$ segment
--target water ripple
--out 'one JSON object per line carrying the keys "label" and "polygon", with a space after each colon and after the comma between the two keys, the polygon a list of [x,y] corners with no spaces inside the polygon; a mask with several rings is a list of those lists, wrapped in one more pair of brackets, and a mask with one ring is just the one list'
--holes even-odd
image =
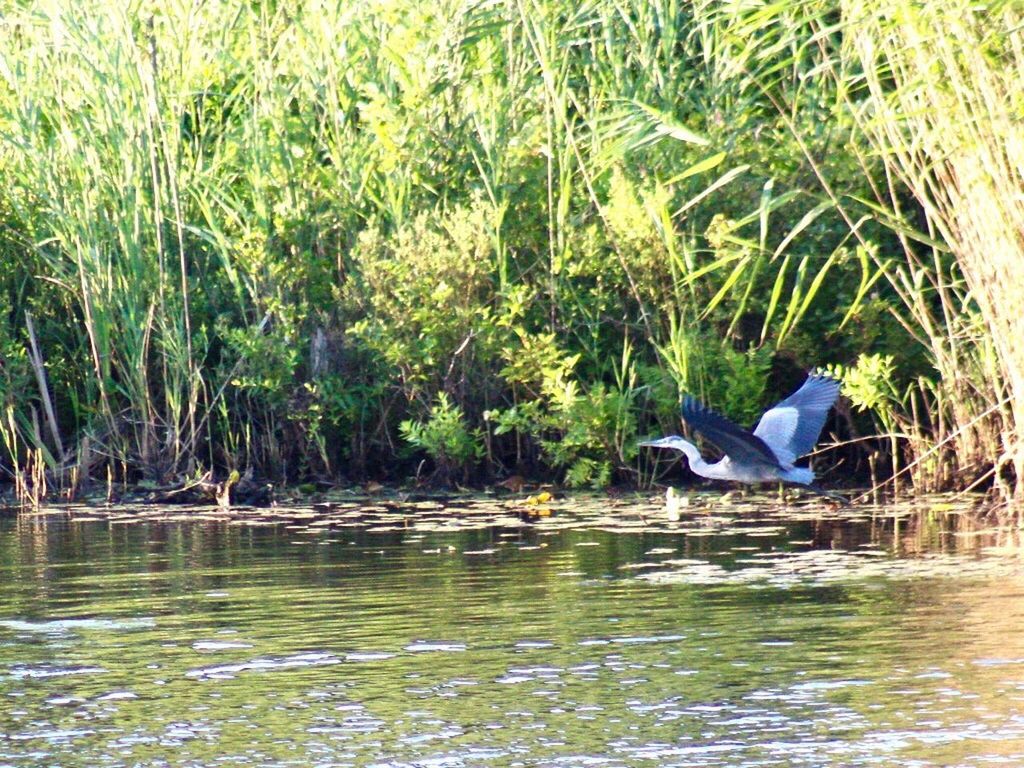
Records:
{"label": "water ripple", "polygon": [[226,679],[231,678],[240,673],[249,671],[264,672],[270,672],[299,667],[309,667],[339,664],[342,660],[334,654],[323,652],[306,652],[283,657],[263,657],[237,663],[203,667],[191,669],[185,672],[186,677],[196,679]]}

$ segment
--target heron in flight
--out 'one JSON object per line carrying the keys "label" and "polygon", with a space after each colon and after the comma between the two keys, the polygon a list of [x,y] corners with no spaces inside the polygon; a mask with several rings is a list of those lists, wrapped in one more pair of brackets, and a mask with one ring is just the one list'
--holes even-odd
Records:
{"label": "heron in flight", "polygon": [[708,463],[694,444],[677,435],[641,442],[640,446],[675,449],[685,454],[694,473],[705,478],[753,483],[781,481],[803,485],[814,491],[845,502],[842,498],[814,486],[815,473],[810,468],[794,466],[798,458],[812,451],[818,439],[828,413],[838,397],[840,383],[830,376],[812,373],[797,391],[765,412],[752,432],[737,425],[689,396],[685,396],[682,407],[682,419],[696,432],[723,451],[724,456],[720,461]]}

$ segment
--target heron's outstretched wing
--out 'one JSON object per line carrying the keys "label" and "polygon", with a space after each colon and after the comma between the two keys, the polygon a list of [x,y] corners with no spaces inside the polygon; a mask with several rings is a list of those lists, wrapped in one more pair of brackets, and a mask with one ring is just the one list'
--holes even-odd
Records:
{"label": "heron's outstretched wing", "polygon": [[812,451],[818,439],[829,411],[839,395],[840,382],[828,376],[812,373],[797,391],[764,413],[753,433],[767,444],[781,464],[790,465],[798,458]]}
{"label": "heron's outstretched wing", "polygon": [[767,465],[779,468],[779,461],[768,445],[758,436],[738,426],[719,414],[690,397],[685,396],[682,407],[682,417],[687,424],[724,452],[733,463],[745,465]]}

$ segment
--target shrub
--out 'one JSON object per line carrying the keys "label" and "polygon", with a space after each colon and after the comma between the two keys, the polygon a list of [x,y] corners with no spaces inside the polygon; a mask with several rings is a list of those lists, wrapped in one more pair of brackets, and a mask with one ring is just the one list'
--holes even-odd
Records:
{"label": "shrub", "polygon": [[410,445],[427,453],[435,463],[435,477],[443,482],[450,482],[460,470],[463,482],[468,480],[470,467],[484,455],[480,430],[469,428],[461,408],[451,403],[446,393],[439,393],[425,421],[405,420],[400,425],[401,436]]}

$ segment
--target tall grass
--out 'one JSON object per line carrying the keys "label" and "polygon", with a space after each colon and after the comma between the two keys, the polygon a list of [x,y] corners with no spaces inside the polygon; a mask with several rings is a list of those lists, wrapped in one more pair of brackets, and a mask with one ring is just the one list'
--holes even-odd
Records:
{"label": "tall grass", "polygon": [[[862,404],[886,402],[881,422],[906,445],[915,486],[924,489],[994,482],[1007,498],[1021,499],[1020,377],[1024,367],[1017,341],[1021,333],[1021,295],[1013,268],[1021,256],[1020,140],[1015,103],[1019,98],[1020,10],[1004,2],[921,4],[890,0],[862,4],[809,1],[756,12],[726,13],[706,3],[705,14],[723,29],[720,55],[734,62],[736,79],[752,92],[761,92],[776,109],[780,122],[795,138],[822,194],[839,211],[900,302],[889,310],[927,357],[937,376],[924,371],[880,400],[861,385]],[[827,116],[829,129],[839,132],[849,169],[829,168],[819,147],[823,126],[805,119],[816,111]],[[858,191],[848,172],[854,169],[870,182],[868,190]],[[882,240],[865,225],[871,221],[892,233]]]}
{"label": "tall grass", "polygon": [[[691,391],[746,421],[815,364],[854,364],[862,354],[901,353],[902,387],[914,382],[919,414],[900,423],[926,440],[941,433],[925,412],[962,425],[961,403],[991,404],[1003,393],[979,389],[970,401],[928,377],[927,362],[963,366],[965,346],[981,381],[1004,351],[975,355],[992,330],[960,318],[953,305],[971,302],[941,244],[953,238],[945,228],[932,233],[930,254],[904,235],[902,211],[853,210],[897,173],[859,148],[847,150],[838,132],[864,128],[865,115],[806,106],[796,75],[827,61],[810,15],[788,40],[738,6],[607,0],[580,5],[557,0],[302,2],[108,5],[49,1],[4,5],[0,32],[0,285],[11,305],[0,324],[0,384],[8,471],[44,461],[57,484],[112,475],[168,482],[209,469],[254,469],[270,477],[335,479],[414,474],[425,454],[447,478],[535,471],[583,485],[638,478],[634,443],[646,431],[678,429],[678,398]],[[865,103],[870,87],[841,98],[837,74],[818,66],[836,103]],[[806,192],[814,175],[844,179],[843,196]],[[764,65],[760,44],[801,64],[785,73]],[[877,250],[884,238],[908,244],[901,258]],[[931,355],[905,354],[907,338],[921,338]],[[836,127],[810,134],[804,129],[828,113]]]}
{"label": "tall grass", "polygon": [[[195,422],[200,386],[191,322],[177,141],[165,120],[164,92],[151,30],[110,6],[54,8],[49,17],[25,13],[5,17],[8,49],[4,61],[5,98],[3,167],[7,202],[30,248],[31,277],[48,282],[30,288],[46,317],[42,337],[64,340],[68,375],[84,383],[78,394],[89,405],[75,413],[83,432],[102,445],[112,463],[137,458],[144,467],[176,466],[196,450]],[[65,465],[71,457],[55,455],[55,464]],[[81,333],[66,334],[69,325]]]}
{"label": "tall grass", "polygon": [[[1024,300],[1020,272],[1024,259],[1024,133],[1020,110],[1020,72],[1024,70],[1024,16],[1019,5],[1009,2],[914,4],[891,0],[843,8],[850,18],[850,46],[863,69],[866,97],[857,117],[876,150],[882,150],[895,217],[908,218],[894,189],[899,184],[912,193],[923,214],[929,236],[939,239],[954,254],[965,284],[950,281],[940,248],[927,244],[925,254],[901,231],[911,268],[895,271],[905,301],[931,342],[944,381],[937,394],[961,432],[953,441],[957,455],[983,466],[995,458],[993,475],[1011,497],[1024,502]],[[923,306],[926,301],[911,269],[929,274],[943,314],[937,316]],[[975,304],[983,325],[971,327]]]}

